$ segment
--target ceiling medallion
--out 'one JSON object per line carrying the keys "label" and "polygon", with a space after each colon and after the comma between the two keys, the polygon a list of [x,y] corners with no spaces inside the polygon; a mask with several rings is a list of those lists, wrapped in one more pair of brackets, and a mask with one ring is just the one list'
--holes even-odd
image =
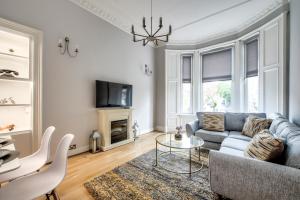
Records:
{"label": "ceiling medallion", "polygon": [[162,17],[159,18],[159,24],[158,28],[154,33],[153,29],[153,25],[152,8],[152,0],[151,1],[151,19],[150,17],[151,23],[150,32],[147,30],[146,25],[146,19],[147,18],[143,17],[143,29],[144,29],[146,34],[142,34],[136,33],[134,29],[134,25],[133,24],[131,28],[131,32],[133,35],[133,41],[136,42],[143,42],[143,46],[145,46],[150,42],[151,42],[156,46],[158,46],[158,42],[168,42],[170,36],[172,32],[172,28],[170,24],[169,27],[169,31],[167,34],[159,35],[158,36],[158,32],[162,29],[163,25],[162,21]]}

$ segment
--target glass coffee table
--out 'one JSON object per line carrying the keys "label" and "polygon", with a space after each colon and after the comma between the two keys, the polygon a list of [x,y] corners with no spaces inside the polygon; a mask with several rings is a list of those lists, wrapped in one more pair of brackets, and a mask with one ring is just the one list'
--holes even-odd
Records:
{"label": "glass coffee table", "polygon": [[[180,140],[175,138],[175,133],[165,133],[167,134],[163,134],[156,137],[156,157],[155,164],[156,168],[158,166],[168,171],[175,173],[183,174],[187,174],[191,177],[192,174],[201,170],[203,166],[203,164],[201,161],[201,156],[200,149],[204,142],[200,137],[193,136],[189,136],[189,137],[185,134],[183,134],[181,139]],[[168,169],[159,163],[159,157],[168,154],[175,154],[179,153],[182,154],[182,150],[183,151],[189,151],[186,153],[183,152],[183,156],[187,156],[189,169],[186,171],[178,171],[170,169]],[[200,163],[198,168],[192,170],[192,156],[196,156],[197,155],[192,154],[192,150],[197,148],[199,152],[197,156],[197,157]],[[168,151],[160,152],[159,154],[158,149],[158,145],[162,146],[167,147]]]}

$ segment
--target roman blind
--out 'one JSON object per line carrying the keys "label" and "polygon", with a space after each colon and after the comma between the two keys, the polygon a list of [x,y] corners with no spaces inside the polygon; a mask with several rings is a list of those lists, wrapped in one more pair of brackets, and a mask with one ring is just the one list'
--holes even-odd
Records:
{"label": "roman blind", "polygon": [[183,56],[182,57],[182,82],[185,83],[191,83],[191,79],[192,73],[191,74],[192,64],[192,56],[190,55],[185,55]]}
{"label": "roman blind", "polygon": [[219,51],[202,55],[202,73],[203,77],[202,78],[202,82],[223,81],[232,79],[232,49],[230,48],[231,49],[226,49]]}
{"label": "roman blind", "polygon": [[247,79],[249,77],[258,76],[258,39],[257,39],[250,41],[245,44],[245,65],[246,75]]}

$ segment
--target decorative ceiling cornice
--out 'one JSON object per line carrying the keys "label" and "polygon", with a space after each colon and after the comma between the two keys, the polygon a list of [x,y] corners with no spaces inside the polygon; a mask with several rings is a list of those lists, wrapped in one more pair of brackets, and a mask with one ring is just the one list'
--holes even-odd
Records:
{"label": "decorative ceiling cornice", "polygon": [[284,3],[277,1],[277,2],[271,5],[266,9],[259,13],[255,16],[248,20],[246,22],[239,26],[234,29],[226,31],[222,33],[211,34],[209,37],[203,38],[200,40],[193,40],[195,41],[190,40],[177,42],[175,41],[171,41],[166,45],[171,45],[169,46],[176,45],[198,45],[203,43],[204,42],[215,40],[226,37],[238,34],[251,26],[255,24],[259,21],[263,19],[269,15],[276,10],[279,9],[285,5]]}
{"label": "decorative ceiling cornice", "polygon": [[130,34],[130,29],[127,27],[130,27],[130,24],[125,23],[112,14],[108,11],[98,7],[94,5],[91,1],[87,0],[69,0],[82,8],[86,10],[103,19],[116,27],[129,34]]}
{"label": "decorative ceiling cornice", "polygon": [[[266,9],[254,16],[246,22],[239,26],[234,29],[226,31],[221,34],[213,34],[206,38],[202,38],[201,40],[196,40],[192,41],[192,40],[176,42],[177,41],[171,41],[166,45],[196,45],[200,44],[205,40],[213,40],[231,35],[237,34],[243,30],[249,27],[265,17],[275,10],[279,8],[289,2],[284,2],[280,0],[277,0]],[[100,8],[96,6],[89,0],[69,0],[84,9],[90,12],[108,22],[114,26],[129,34],[130,34],[130,28],[131,24],[124,21],[115,16],[107,10]],[[185,26],[189,26],[203,20],[221,13],[237,7],[244,4],[252,0],[247,0],[243,2],[214,14],[200,19],[178,28],[173,29],[175,33],[176,30],[184,28]]]}

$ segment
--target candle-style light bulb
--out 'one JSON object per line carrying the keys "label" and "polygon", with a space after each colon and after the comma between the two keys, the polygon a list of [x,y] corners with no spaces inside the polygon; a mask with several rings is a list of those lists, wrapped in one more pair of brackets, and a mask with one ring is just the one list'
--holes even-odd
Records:
{"label": "candle-style light bulb", "polygon": [[61,49],[62,45],[62,39],[59,39],[58,43],[58,47],[60,47]]}
{"label": "candle-style light bulb", "polygon": [[162,17],[160,17],[159,22],[159,27],[162,27],[163,26],[162,21]]}
{"label": "candle-style light bulb", "polygon": [[143,27],[146,28],[146,20],[144,16],[143,19]]}
{"label": "candle-style light bulb", "polygon": [[170,24],[169,27],[169,36],[172,32],[172,28]]}
{"label": "candle-style light bulb", "polygon": [[75,48],[74,52],[77,53],[79,52],[79,45],[76,45]]}

